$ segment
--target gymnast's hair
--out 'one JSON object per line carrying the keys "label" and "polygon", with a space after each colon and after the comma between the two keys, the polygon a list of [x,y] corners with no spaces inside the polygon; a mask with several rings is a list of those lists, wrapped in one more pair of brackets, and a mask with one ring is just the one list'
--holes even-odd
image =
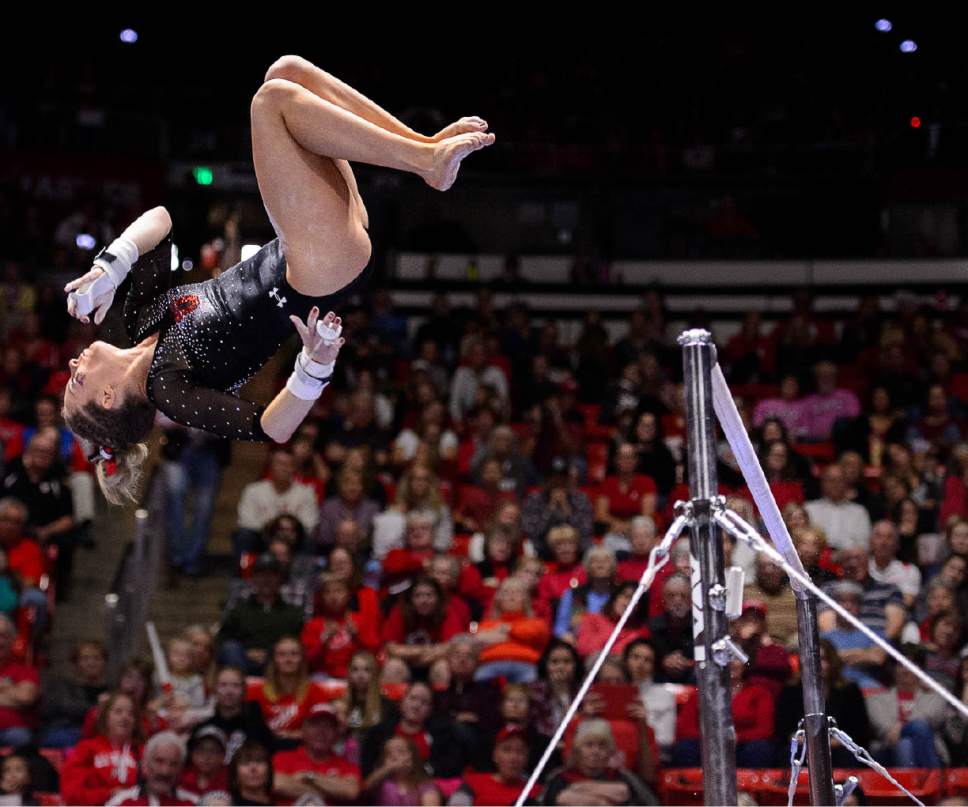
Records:
{"label": "gymnast's hair", "polygon": [[110,503],[120,505],[136,502],[144,463],[148,455],[146,440],[152,429],[156,408],[145,398],[129,396],[118,407],[106,408],[90,402],[70,413],[65,412],[65,422],[74,434],[92,443],[96,449],[90,460],[95,464],[96,475],[103,494]]}

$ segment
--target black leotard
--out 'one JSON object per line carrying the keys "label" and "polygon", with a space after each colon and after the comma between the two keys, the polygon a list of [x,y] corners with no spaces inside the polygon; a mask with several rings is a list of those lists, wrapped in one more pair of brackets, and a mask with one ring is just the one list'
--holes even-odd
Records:
{"label": "black leotard", "polygon": [[317,304],[323,313],[336,308],[360,288],[369,271],[365,271],[348,285],[332,295],[314,298],[295,291],[286,280],[286,261],[278,238],[254,255],[211,280],[196,284],[174,285],[178,272],[171,269],[171,235],[140,259],[132,267],[130,288],[122,310],[125,328],[132,341],[138,344],[157,330],[159,338],[147,379],[147,396],[160,411],[178,423],[238,440],[269,440],[259,422],[266,407],[237,397],[238,390],[296,333],[289,316],[295,314],[305,321],[311,308]]}

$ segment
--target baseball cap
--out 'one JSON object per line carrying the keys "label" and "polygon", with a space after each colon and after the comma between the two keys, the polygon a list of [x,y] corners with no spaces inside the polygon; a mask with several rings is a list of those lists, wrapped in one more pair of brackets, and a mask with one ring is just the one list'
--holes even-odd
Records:
{"label": "baseball cap", "polygon": [[765,618],[767,615],[767,606],[762,601],[756,600],[745,601],[743,605],[742,612],[743,616],[749,611],[753,611],[758,612],[761,617]]}
{"label": "baseball cap", "polygon": [[527,742],[527,734],[524,728],[514,725],[509,724],[501,728],[498,733],[495,740],[495,744],[503,742],[509,739],[520,739]]}
{"label": "baseball cap", "polygon": [[337,724],[342,725],[343,721],[340,714],[333,705],[327,702],[315,704],[311,707],[306,716],[306,720],[319,717],[328,716],[335,720]]}
{"label": "baseball cap", "polygon": [[196,745],[201,741],[207,738],[212,738],[221,744],[223,748],[228,748],[228,741],[225,733],[215,725],[208,725],[202,727],[193,734],[192,739],[192,744]]}

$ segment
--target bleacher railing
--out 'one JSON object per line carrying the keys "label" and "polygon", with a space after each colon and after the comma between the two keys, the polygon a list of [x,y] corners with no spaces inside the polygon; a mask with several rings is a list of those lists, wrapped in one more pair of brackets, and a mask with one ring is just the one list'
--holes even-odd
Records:
{"label": "bleacher railing", "polygon": [[163,513],[163,493],[160,477],[156,475],[150,480],[141,507],[135,512],[135,526],[133,539],[126,548],[111,590],[105,597],[106,642],[108,650],[108,677],[113,686],[117,685],[121,668],[125,661],[138,654],[142,649],[148,612],[161,570],[166,540]]}

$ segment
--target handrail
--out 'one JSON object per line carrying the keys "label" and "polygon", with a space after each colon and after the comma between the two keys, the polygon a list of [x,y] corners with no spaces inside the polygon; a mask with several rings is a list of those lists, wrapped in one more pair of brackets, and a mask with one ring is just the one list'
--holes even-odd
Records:
{"label": "handrail", "polygon": [[108,652],[108,679],[113,685],[117,685],[121,668],[126,661],[140,652],[144,638],[144,626],[160,572],[166,540],[162,504],[163,493],[160,475],[153,475],[149,481],[141,505],[135,514],[135,527],[133,539],[126,547],[110,590],[105,597],[105,627]]}

